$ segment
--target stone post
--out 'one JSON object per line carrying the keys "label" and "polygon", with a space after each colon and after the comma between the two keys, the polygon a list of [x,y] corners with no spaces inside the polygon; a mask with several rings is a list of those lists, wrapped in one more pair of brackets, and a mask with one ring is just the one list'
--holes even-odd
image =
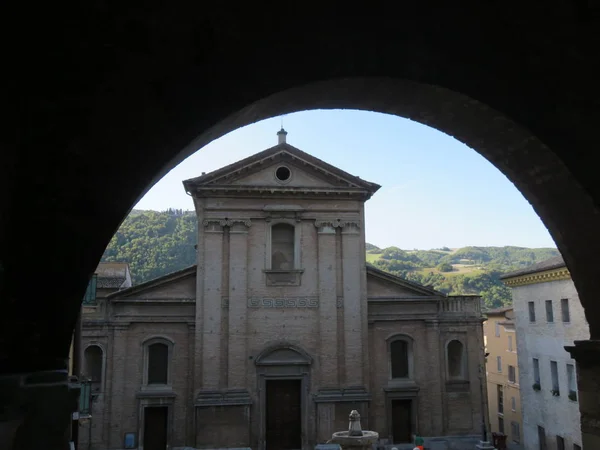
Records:
{"label": "stone post", "polygon": [[202,298],[203,310],[202,351],[204,363],[202,384],[203,389],[218,389],[222,370],[221,361],[222,344],[221,337],[222,292],[221,291],[222,281],[223,231],[224,221],[206,219],[204,223],[204,274]]}
{"label": "stone post", "polygon": [[247,291],[247,271],[248,263],[247,259],[248,245],[248,228],[251,224],[250,220],[232,222],[230,229],[229,262],[229,291],[228,295],[229,321],[228,370],[229,374],[228,383],[228,388],[246,388],[246,372],[247,366],[246,345]]}
{"label": "stone post", "polygon": [[318,229],[318,251],[319,325],[321,346],[320,367],[321,387],[337,387],[339,383],[337,353],[337,293],[336,238],[336,229],[329,224],[318,221],[314,224]]}
{"label": "stone post", "polygon": [[578,398],[580,413],[580,418],[583,449],[600,449],[600,340],[583,340],[574,342],[574,346],[566,346],[565,350],[569,352],[572,358],[576,360],[577,370]]}

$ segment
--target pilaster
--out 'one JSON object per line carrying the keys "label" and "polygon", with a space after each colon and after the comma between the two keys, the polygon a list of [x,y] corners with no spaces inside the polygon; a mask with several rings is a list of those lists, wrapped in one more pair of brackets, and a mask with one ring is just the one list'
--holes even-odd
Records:
{"label": "pilaster", "polygon": [[575,341],[573,346],[566,346],[565,350],[569,352],[572,358],[576,360],[577,370],[578,398],[580,414],[582,441],[582,447],[585,449],[593,449],[600,448],[600,340],[586,340],[584,341]]}
{"label": "pilaster", "polygon": [[345,362],[346,386],[362,386],[365,382],[362,369],[363,365],[363,317],[364,309],[362,299],[361,267],[364,263],[364,255],[360,255],[360,236],[359,221],[343,222],[342,230],[343,280],[343,306],[344,328]]}
{"label": "pilaster", "polygon": [[233,223],[230,228],[229,257],[229,287],[227,308],[229,321],[228,332],[229,343],[228,348],[228,388],[246,388],[247,361],[247,342],[246,338],[247,330],[247,278],[248,256],[248,229],[251,225],[250,220]]}
{"label": "pilaster", "polygon": [[222,370],[221,364],[222,342],[222,335],[221,312],[222,294],[221,290],[222,282],[223,238],[223,231],[224,221],[205,219],[203,223],[204,227],[204,240],[203,251],[204,273],[202,299],[203,306],[202,315],[203,334],[202,339],[202,357],[203,361],[202,388],[207,389],[218,389]]}
{"label": "pilaster", "polygon": [[337,287],[337,270],[338,272],[336,253],[336,230],[331,224],[315,222],[318,232],[318,277],[319,297],[319,329],[321,346],[320,357],[321,388],[334,387],[339,385],[338,362],[337,358],[338,352],[338,342]]}

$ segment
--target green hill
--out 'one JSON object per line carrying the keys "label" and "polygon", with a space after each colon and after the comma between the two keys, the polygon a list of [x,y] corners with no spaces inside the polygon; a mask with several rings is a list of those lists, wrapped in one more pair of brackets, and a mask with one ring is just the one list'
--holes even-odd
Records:
{"label": "green hill", "polygon": [[[498,279],[503,273],[521,268],[560,254],[556,248],[490,247],[467,247],[456,249],[445,248],[426,250],[405,250],[395,247],[381,249],[371,244],[367,244],[366,261],[383,270],[450,294],[481,294],[487,307],[498,307],[511,304],[510,290]],[[194,212],[170,209],[163,212],[135,210],[126,218],[105,251],[101,261],[121,261],[130,263],[133,281],[137,284],[179,270],[195,263],[195,247],[197,236],[197,220]]]}

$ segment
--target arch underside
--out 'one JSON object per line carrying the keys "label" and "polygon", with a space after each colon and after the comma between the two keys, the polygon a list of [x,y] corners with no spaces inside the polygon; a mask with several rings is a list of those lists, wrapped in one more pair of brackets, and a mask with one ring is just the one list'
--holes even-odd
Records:
{"label": "arch underside", "polygon": [[[344,21],[335,20],[335,11],[267,11],[257,20],[246,20],[248,12],[214,5],[201,11],[192,2],[143,11],[103,12],[102,20],[90,19],[65,23],[46,15],[39,29],[63,29],[70,40],[58,42],[53,31],[31,51],[29,61],[15,66],[13,88],[4,106],[14,112],[9,120],[3,164],[0,172],[3,212],[0,222],[2,276],[1,371],[6,372],[54,367],[64,363],[81,300],[89,278],[115,230],[130,208],[157,179],[195,150],[234,129],[276,115],[314,108],[353,108],[398,115],[432,126],[467,144],[492,162],[517,186],[546,224],[566,261],[587,313],[592,338],[600,336],[600,314],[594,314],[595,297],[600,288],[597,267],[600,189],[595,182],[592,149],[598,148],[598,110],[593,93],[594,40],[579,38],[590,29],[579,10],[555,10],[547,5],[546,20],[539,21],[539,11],[521,5],[518,14],[481,5],[469,10],[409,7],[401,17],[378,11],[347,11]],[[37,285],[61,287],[39,297],[23,288],[31,283],[31,264],[40,258],[53,261],[35,274]],[[23,74],[35,72],[34,65],[61,68],[31,84]],[[99,18],[94,9],[88,16]]]}

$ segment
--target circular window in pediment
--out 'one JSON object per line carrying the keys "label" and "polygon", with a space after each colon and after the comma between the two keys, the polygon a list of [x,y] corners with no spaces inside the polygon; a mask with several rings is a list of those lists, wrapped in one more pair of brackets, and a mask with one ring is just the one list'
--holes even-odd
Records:
{"label": "circular window in pediment", "polygon": [[284,183],[289,182],[292,174],[291,171],[288,167],[284,166],[280,166],[276,169],[275,173],[275,176],[278,181]]}

